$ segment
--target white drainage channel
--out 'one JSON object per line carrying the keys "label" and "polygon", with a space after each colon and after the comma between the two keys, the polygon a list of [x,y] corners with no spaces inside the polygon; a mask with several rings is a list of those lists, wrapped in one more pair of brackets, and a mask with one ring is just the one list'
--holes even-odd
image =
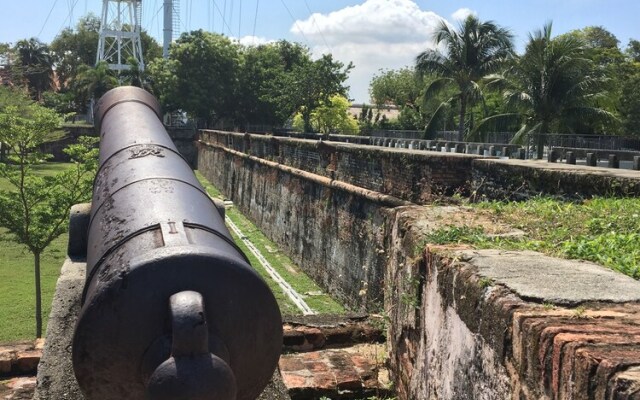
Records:
{"label": "white drainage channel", "polygon": [[233,223],[229,217],[225,215],[225,222],[243,242],[258,260],[272,278],[280,287],[283,291],[302,312],[305,315],[309,315],[316,314],[304,300],[300,294],[293,289],[289,283],[285,281],[281,275],[275,270],[262,254],[241,231],[236,224]]}

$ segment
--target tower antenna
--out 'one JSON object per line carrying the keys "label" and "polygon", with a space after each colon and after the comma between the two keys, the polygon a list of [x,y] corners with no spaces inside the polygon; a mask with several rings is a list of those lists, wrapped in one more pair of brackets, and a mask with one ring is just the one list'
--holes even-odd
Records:
{"label": "tower antenna", "polygon": [[133,58],[138,65],[139,70],[144,70],[144,63],[140,36],[141,28],[142,0],[103,0],[103,4],[96,64],[102,61],[108,62],[109,68],[116,71],[120,71],[129,69],[128,59]]}

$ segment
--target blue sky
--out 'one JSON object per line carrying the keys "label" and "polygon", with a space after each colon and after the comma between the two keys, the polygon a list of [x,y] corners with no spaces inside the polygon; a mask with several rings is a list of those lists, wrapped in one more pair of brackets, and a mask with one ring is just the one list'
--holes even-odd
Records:
{"label": "blue sky", "polygon": [[[297,41],[306,45],[317,55],[328,51],[345,63],[351,61],[355,64],[348,83],[351,87],[351,98],[359,102],[368,101],[368,85],[373,75],[381,69],[399,68],[411,64],[419,52],[432,45],[430,39],[433,28],[441,17],[455,24],[457,19],[473,13],[483,20],[492,20],[511,29],[515,36],[518,49],[523,49],[529,32],[540,28],[547,21],[554,21],[554,35],[589,26],[602,26],[616,35],[624,48],[631,38],[640,39],[640,0],[361,0],[180,0],[181,30],[203,29],[220,32],[249,44],[281,39]],[[0,42],[14,42],[23,38],[36,37],[48,43],[65,27],[74,25],[78,18],[90,12],[100,15],[102,0],[0,0],[2,12],[0,16]],[[162,34],[162,0],[143,0],[143,28],[160,41]]]}

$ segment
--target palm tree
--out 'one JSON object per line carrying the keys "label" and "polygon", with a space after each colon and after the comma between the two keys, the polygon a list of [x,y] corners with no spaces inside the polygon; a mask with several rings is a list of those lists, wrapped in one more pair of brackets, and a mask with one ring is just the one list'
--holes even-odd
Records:
{"label": "palm tree", "polygon": [[47,45],[34,38],[27,40],[21,40],[16,43],[15,48],[17,54],[22,75],[26,81],[32,96],[37,100],[41,100],[43,91],[50,90],[53,86],[53,58]]}
{"label": "palm tree", "polygon": [[439,92],[446,86],[453,86],[458,90],[453,96],[439,107],[427,126],[427,131],[432,130],[435,123],[446,109],[456,103],[459,108],[458,135],[460,140],[464,137],[467,108],[469,104],[482,98],[482,92],[479,83],[484,77],[499,70],[505,61],[510,58],[513,53],[513,37],[510,31],[497,25],[491,21],[482,22],[476,17],[472,15],[462,22],[457,31],[452,29],[443,19],[436,31],[434,37],[436,45],[445,47],[444,54],[438,49],[429,49],[420,54],[416,59],[416,70],[420,75],[433,74],[437,78],[426,88],[425,95],[427,99]]}
{"label": "palm tree", "polygon": [[80,67],[74,83],[74,87],[76,91],[83,99],[88,100],[92,98],[98,99],[109,90],[118,86],[118,80],[105,61],[100,61],[95,67],[91,67],[84,64]]}
{"label": "palm tree", "polygon": [[518,144],[527,135],[536,135],[537,158],[542,159],[545,140],[545,134],[554,129],[573,131],[573,127],[585,120],[616,120],[612,113],[598,107],[598,101],[606,96],[604,89],[605,79],[595,71],[593,62],[585,56],[585,43],[574,35],[564,35],[551,38],[552,25],[549,21],[542,29],[530,34],[524,55],[505,73],[489,77],[489,84],[502,87],[507,108],[513,111],[485,118],[478,126],[478,131],[487,126],[502,124],[518,124],[520,128],[512,141]]}

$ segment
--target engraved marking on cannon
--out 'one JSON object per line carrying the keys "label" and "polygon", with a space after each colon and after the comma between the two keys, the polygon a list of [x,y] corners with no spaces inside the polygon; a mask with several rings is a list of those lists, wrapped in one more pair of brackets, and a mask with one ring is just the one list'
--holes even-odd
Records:
{"label": "engraved marking on cannon", "polygon": [[163,149],[159,147],[153,146],[146,146],[142,147],[137,147],[130,149],[130,155],[129,159],[133,159],[151,156],[161,157],[165,157]]}

